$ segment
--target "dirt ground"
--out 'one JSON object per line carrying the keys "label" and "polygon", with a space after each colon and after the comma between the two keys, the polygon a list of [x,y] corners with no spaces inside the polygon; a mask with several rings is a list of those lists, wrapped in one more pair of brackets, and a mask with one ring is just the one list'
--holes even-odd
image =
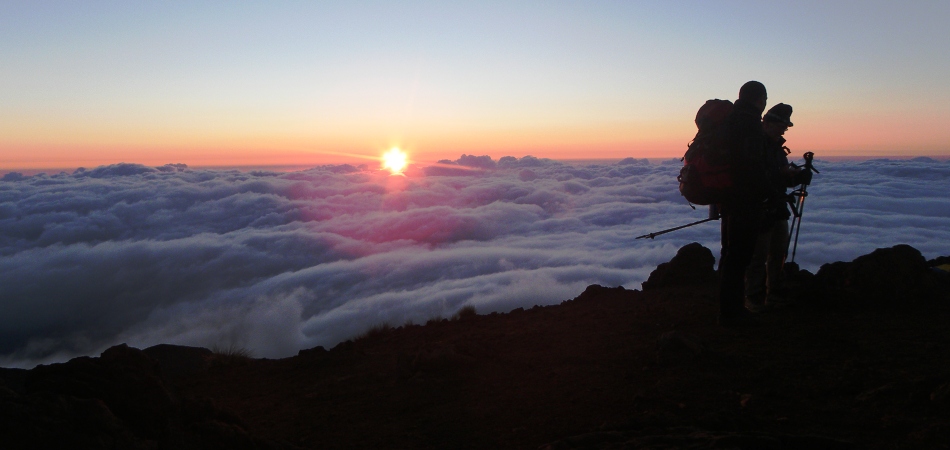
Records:
{"label": "dirt ground", "polygon": [[825,308],[819,304],[799,305],[762,313],[756,326],[728,330],[718,325],[714,286],[652,289],[646,292],[592,286],[578,298],[556,305],[375,331],[327,351],[320,348],[302,351],[298,356],[279,360],[235,358],[172,382],[183,397],[206,398],[240,418],[251,434],[305,448],[557,449],[658,448],[948,448],[950,434],[950,306],[939,301],[907,307]]}

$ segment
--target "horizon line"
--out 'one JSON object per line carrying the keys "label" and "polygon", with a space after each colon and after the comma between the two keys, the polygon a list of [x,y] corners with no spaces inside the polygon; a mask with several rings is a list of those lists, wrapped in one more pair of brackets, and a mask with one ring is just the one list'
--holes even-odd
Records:
{"label": "horizon line", "polygon": [[[366,164],[343,163],[316,164],[185,164],[188,169],[217,170],[236,170],[240,171],[269,170],[279,172],[292,172],[325,166],[337,166],[347,164],[357,166]],[[113,163],[84,166],[34,167],[6,168],[0,167],[0,176],[12,173],[19,173],[25,176],[32,176],[40,174],[47,174],[72,173],[81,168],[89,170],[94,168],[118,164],[138,164],[143,166],[155,168],[173,164],[184,164],[177,162],[173,162],[157,165],[122,161]],[[815,156],[817,160],[838,161],[862,161],[883,159],[888,160],[910,160],[918,158],[928,158],[940,161],[950,161],[950,155],[895,155],[832,155],[820,157]],[[682,159],[676,156],[664,157],[650,157],[638,158],[631,156],[622,158],[539,158],[571,164],[598,163],[614,163],[630,158],[658,162]],[[422,161],[412,165],[423,166],[440,164],[436,161]]]}

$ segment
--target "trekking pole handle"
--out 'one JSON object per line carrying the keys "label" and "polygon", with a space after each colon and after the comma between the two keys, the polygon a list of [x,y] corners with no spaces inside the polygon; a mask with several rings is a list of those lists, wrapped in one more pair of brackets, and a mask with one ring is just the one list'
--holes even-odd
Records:
{"label": "trekking pole handle", "polygon": [[813,163],[814,153],[812,152],[807,152],[803,154],[803,157],[805,161],[805,169],[810,170],[816,173],[820,173],[815,167],[814,169]]}

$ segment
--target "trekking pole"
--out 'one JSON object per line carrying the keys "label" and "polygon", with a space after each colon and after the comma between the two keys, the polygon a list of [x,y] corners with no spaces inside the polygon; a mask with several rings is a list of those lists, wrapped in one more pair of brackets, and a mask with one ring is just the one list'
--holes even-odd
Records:
{"label": "trekking pole", "polygon": [[[797,250],[797,244],[799,236],[804,205],[804,201],[808,194],[807,187],[809,183],[804,182],[800,188],[792,192],[792,195],[797,197],[797,204],[793,206],[793,216],[791,225],[789,231],[788,241],[786,249],[786,256],[788,253],[788,249],[792,242],[792,236],[794,230],[794,246],[792,246],[792,255],[791,262],[794,263]],[[814,155],[814,152],[806,152],[803,156],[805,161],[804,170],[812,171],[816,173],[821,173],[814,168],[812,163]]]}
{"label": "trekking pole", "polygon": [[710,205],[710,215],[708,218],[687,224],[668,229],[639,236],[634,239],[648,238],[653,239],[657,236],[681,229],[696,225],[710,221],[714,220],[718,220],[720,217],[718,212],[718,208],[714,205]]}

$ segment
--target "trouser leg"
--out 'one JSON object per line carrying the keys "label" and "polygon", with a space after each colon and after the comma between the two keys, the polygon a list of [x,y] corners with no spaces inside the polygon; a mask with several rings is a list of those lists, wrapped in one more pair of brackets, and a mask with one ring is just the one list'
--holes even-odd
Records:
{"label": "trouser leg", "polygon": [[771,229],[764,232],[759,233],[756,240],[755,249],[748,267],[745,273],[745,298],[747,303],[761,303],[765,299],[767,292],[767,261],[770,256],[771,246]]}
{"label": "trouser leg", "polygon": [[767,277],[766,292],[768,296],[777,295],[781,295],[785,287],[785,274],[783,268],[787,247],[788,225],[788,220],[778,220],[771,227],[768,245],[769,250],[766,265]]}
{"label": "trouser leg", "polygon": [[721,221],[723,242],[720,266],[720,313],[724,315],[734,314],[744,308],[744,284],[745,272],[750,262],[755,249],[755,245],[758,235],[758,229],[756,216],[753,212],[739,211],[725,215]]}

